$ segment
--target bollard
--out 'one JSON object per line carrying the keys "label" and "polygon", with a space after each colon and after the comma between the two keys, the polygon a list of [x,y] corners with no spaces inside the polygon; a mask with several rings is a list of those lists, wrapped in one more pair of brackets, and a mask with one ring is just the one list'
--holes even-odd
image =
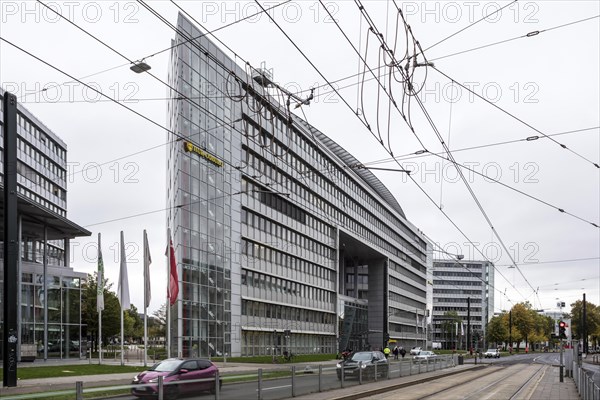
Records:
{"label": "bollard", "polygon": [[291,367],[291,383],[292,397],[295,397],[295,379],[296,371],[296,367],[295,365]]}
{"label": "bollard", "polygon": [[345,387],[344,386],[344,380],[345,374],[344,370],[344,366],[342,363],[341,374],[341,388]]}
{"label": "bollard", "polygon": [[261,390],[262,392],[262,369],[258,369],[258,385],[257,392],[258,400],[260,400],[262,399],[262,395]]}
{"label": "bollard", "polygon": [[158,379],[158,400],[164,400],[164,389],[163,380],[163,376],[159,376]]}
{"label": "bollard", "polygon": [[215,381],[214,386],[215,384],[215,400],[219,400],[220,396],[220,379],[219,370],[217,369],[215,373]]}
{"label": "bollard", "polygon": [[76,400],[83,400],[83,382],[81,381],[77,381],[76,384]]}
{"label": "bollard", "polygon": [[377,381],[377,374],[378,376],[377,371],[378,373],[377,368],[378,370],[377,365],[377,361],[374,365],[374,381]]}
{"label": "bollard", "polygon": [[362,361],[359,361],[358,367],[359,371],[359,384],[363,385],[362,384],[362,380],[363,376],[362,371]]}
{"label": "bollard", "polygon": [[322,390],[322,365],[319,365],[318,385],[318,392],[321,392]]}

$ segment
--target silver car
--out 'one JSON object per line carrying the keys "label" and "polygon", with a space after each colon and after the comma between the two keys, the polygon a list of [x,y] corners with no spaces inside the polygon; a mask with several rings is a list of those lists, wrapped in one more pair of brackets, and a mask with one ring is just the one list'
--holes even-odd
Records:
{"label": "silver car", "polygon": [[413,357],[414,360],[428,360],[436,357],[437,356],[434,352],[430,351],[425,351],[423,350]]}

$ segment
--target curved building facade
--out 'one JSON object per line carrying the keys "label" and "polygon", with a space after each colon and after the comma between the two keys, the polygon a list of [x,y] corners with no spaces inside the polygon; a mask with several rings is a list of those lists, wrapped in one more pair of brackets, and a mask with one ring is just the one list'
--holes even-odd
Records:
{"label": "curved building facade", "polygon": [[401,207],[385,186],[337,143],[289,111],[283,91],[270,84],[267,73],[238,65],[180,14],[172,52],[169,82],[173,88],[168,106],[169,126],[180,138],[172,141],[167,153],[168,225],[173,233],[180,284],[179,298],[170,309],[170,347],[172,354],[208,356],[233,355],[277,355],[287,351],[294,353],[335,353],[342,349],[378,348],[389,342],[405,346],[424,345],[424,328],[420,322],[426,311],[426,271],[427,245],[421,232],[407,220]]}

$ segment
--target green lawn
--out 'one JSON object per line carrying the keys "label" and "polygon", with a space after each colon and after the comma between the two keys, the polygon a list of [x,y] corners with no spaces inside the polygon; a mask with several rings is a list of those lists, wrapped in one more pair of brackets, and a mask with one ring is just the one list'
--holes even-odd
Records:
{"label": "green lawn", "polygon": [[[87,365],[66,365],[44,366],[40,366],[21,368],[17,368],[17,379],[30,379],[45,378],[60,377],[104,374],[132,372],[132,373],[144,371],[146,368],[139,366],[124,366],[104,365],[91,364]],[[0,374],[2,370],[0,367]]]}

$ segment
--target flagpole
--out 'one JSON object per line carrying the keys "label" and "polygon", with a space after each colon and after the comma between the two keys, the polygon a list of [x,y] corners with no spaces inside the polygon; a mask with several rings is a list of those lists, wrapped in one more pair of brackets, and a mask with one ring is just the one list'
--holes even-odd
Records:
{"label": "flagpole", "polygon": [[[97,300],[98,322],[98,335],[99,363],[101,366],[102,362],[102,311],[104,307],[103,289],[104,283],[104,271],[102,255],[101,250],[101,233],[98,233],[98,264],[97,287]],[[91,352],[90,357],[91,359]]]}
{"label": "flagpole", "polygon": [[147,349],[148,343],[147,322],[147,318],[148,294],[148,266],[148,256],[149,252],[147,240],[147,234],[145,229],[143,232],[144,250],[143,255],[144,253],[144,367],[148,366],[147,365]]}
{"label": "flagpole", "polygon": [[121,326],[121,365],[124,365],[124,312],[131,307],[127,272],[126,257],[123,231],[120,231],[120,238],[121,243],[120,252],[121,257],[120,264],[120,269],[118,291],[118,295],[120,302]]}
{"label": "flagpole", "polygon": [[[166,314],[166,332],[167,354],[167,358],[171,358],[170,320],[170,306],[171,308],[169,289],[167,289]],[[169,288],[170,277],[171,275],[170,255],[171,233],[170,227],[168,228],[167,235],[167,255],[168,259],[167,266],[167,276],[169,279],[167,280],[168,284],[167,288]]]}

